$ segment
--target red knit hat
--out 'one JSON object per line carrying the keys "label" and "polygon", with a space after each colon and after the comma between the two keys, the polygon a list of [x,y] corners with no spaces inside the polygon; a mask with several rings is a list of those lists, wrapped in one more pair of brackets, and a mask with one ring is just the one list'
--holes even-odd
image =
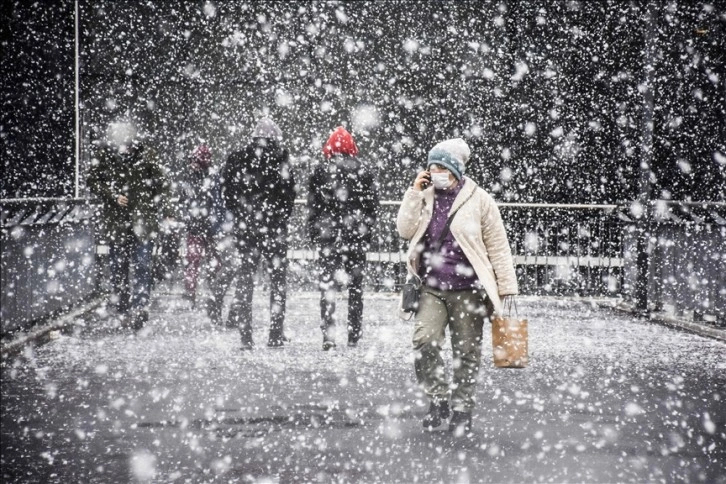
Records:
{"label": "red knit hat", "polygon": [[190,162],[198,164],[202,169],[206,169],[210,167],[212,162],[212,156],[210,148],[205,144],[200,144],[195,150],[190,158]]}
{"label": "red knit hat", "polygon": [[330,158],[335,154],[342,154],[354,156],[358,154],[358,149],[351,134],[346,129],[339,125],[334,131],[325,144],[323,148],[323,152],[326,158]]}

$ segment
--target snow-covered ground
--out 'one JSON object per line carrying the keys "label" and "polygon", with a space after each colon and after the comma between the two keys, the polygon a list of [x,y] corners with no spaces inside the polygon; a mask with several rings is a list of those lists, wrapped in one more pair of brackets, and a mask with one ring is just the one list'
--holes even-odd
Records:
{"label": "snow-covered ground", "polygon": [[[156,295],[149,324],[138,334],[114,328],[100,313],[82,329],[2,362],[2,474],[15,482],[127,482],[135,480],[159,482],[679,482],[726,482],[726,344],[608,311],[588,302],[521,297],[518,312],[529,320],[530,367],[523,370],[495,369],[491,361],[491,336],[486,330],[473,436],[457,439],[445,431],[426,433],[419,424],[428,406],[414,381],[410,323],[397,319],[394,295],[366,293],[363,338],[357,348],[346,347],[344,325],[338,327],[339,346],[335,351],[322,352],[317,293],[290,293],[285,333],[293,340],[285,349],[267,349],[267,294],[255,295],[255,351],[241,352],[237,332],[213,327],[202,310],[193,310],[175,294]],[[345,300],[339,300],[338,314],[346,314]]]}

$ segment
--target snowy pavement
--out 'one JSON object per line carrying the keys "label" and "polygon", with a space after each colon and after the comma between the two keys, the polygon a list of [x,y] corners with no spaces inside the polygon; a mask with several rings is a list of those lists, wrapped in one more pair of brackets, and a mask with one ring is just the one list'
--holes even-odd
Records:
{"label": "snowy pavement", "polygon": [[[317,294],[292,292],[289,296],[286,334],[293,340],[285,349],[275,350],[265,347],[267,324],[266,294],[255,295],[255,339],[258,349],[241,353],[236,331],[213,328],[202,310],[193,310],[176,295],[156,295],[149,324],[138,334],[113,328],[100,315],[75,332],[2,361],[2,473],[4,482],[640,482],[726,482],[726,344],[612,312],[589,303],[549,299],[521,298],[518,310],[530,323],[530,367],[523,370],[495,369],[491,363],[490,334],[486,332],[473,436],[457,439],[446,431],[426,433],[420,423],[428,406],[414,381],[410,344],[411,324],[396,318],[396,298],[386,294],[366,293],[363,338],[357,349],[341,345],[333,352],[322,352]],[[340,343],[345,341],[344,328],[338,327]],[[337,312],[345,314],[345,300],[341,300]]]}

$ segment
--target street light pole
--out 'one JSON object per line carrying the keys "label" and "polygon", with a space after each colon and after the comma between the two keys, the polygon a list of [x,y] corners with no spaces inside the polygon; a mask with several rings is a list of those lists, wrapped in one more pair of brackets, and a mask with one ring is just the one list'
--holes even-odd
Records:
{"label": "street light pole", "polygon": [[75,110],[74,114],[75,120],[75,175],[74,198],[79,198],[80,194],[80,166],[80,139],[79,92],[80,88],[79,83],[79,0],[75,0],[75,36],[74,40],[75,80]]}

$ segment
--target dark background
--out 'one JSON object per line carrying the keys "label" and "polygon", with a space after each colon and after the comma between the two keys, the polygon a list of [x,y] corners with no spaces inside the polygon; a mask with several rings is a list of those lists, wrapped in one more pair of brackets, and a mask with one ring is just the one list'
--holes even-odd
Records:
{"label": "dark background", "polygon": [[[701,201],[726,201],[726,66],[725,49],[726,2],[565,1],[385,2],[156,2],[80,0],[81,197],[87,194],[82,181],[90,161],[93,142],[100,139],[110,121],[126,118],[136,121],[175,178],[181,171],[185,155],[203,139],[211,146],[218,165],[232,148],[245,143],[258,115],[268,113],[280,124],[302,183],[311,164],[320,160],[321,145],[335,125],[345,124],[354,134],[364,157],[375,166],[384,197],[398,200],[435,142],[454,136],[464,136],[474,152],[467,172],[501,201],[528,202],[627,203],[648,187],[653,198]],[[75,188],[74,75],[74,1],[3,3],[2,12],[2,197],[73,197]],[[379,120],[371,125],[356,123],[354,114],[362,105],[375,107]],[[640,184],[642,162],[645,175],[648,185]],[[652,135],[652,152],[644,150]]]}

